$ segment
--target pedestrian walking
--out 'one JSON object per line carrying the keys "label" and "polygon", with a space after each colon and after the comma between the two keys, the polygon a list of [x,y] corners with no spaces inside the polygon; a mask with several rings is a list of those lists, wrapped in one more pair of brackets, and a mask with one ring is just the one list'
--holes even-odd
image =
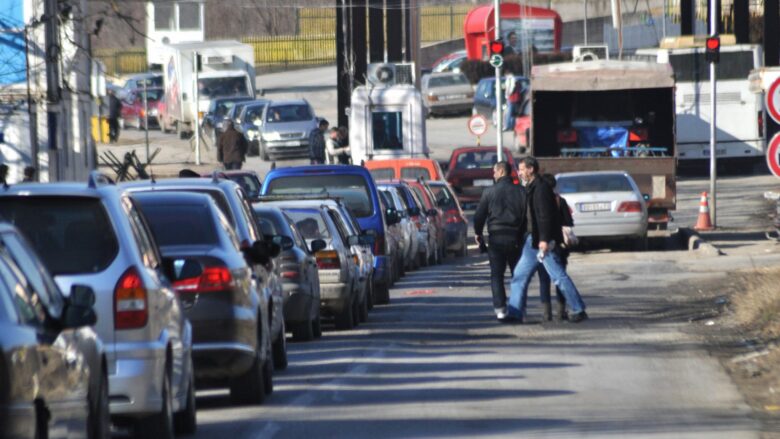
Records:
{"label": "pedestrian walking", "polygon": [[[540,293],[540,297],[543,309],[543,320],[548,321],[552,321],[551,281],[547,272],[540,263],[538,270]],[[569,206],[565,199],[556,190],[557,182],[554,176],[550,174],[543,174],[541,177],[550,187],[553,191],[558,205],[558,212],[562,227],[573,227],[573,220]],[[559,321],[567,320],[568,316],[566,309],[566,302],[559,286],[556,285],[556,297],[558,306],[557,308],[556,319]],[[568,265],[568,259],[570,252],[570,248],[564,236],[564,240],[559,244],[558,249],[562,265],[565,271]]]}
{"label": "pedestrian walking", "polygon": [[495,164],[493,170],[495,184],[484,191],[474,216],[474,227],[476,240],[482,249],[486,244],[483,235],[484,227],[487,223],[488,238],[487,247],[491,273],[491,287],[494,309],[497,319],[502,322],[507,321],[506,294],[504,283],[504,278],[507,267],[512,273],[521,255],[521,240],[525,229],[526,214],[525,216],[526,194],[522,187],[514,184],[511,175],[511,166],[506,162],[502,161]]}
{"label": "pedestrian walking", "polygon": [[327,164],[349,164],[349,147],[343,147],[340,140],[340,135],[339,128],[335,127],[330,129],[328,138],[325,141],[327,156]]}
{"label": "pedestrian walking", "polygon": [[505,83],[505,96],[507,104],[506,111],[504,118],[504,125],[503,130],[506,132],[513,131],[515,127],[516,111],[521,102],[522,88],[522,83],[518,82],[513,74],[510,73],[506,78]]}
{"label": "pedestrian walking", "polygon": [[34,182],[36,181],[35,177],[36,171],[35,167],[31,166],[26,166],[23,171],[23,182]]}
{"label": "pedestrian walking", "polygon": [[9,167],[5,164],[0,164],[0,185],[4,188],[8,188],[7,180],[9,169]]}
{"label": "pedestrian walking", "polygon": [[226,120],[226,130],[219,137],[217,148],[218,161],[224,164],[225,170],[240,170],[245,159],[248,149],[248,145],[243,135],[235,129],[232,121]]}
{"label": "pedestrian walking", "polygon": [[319,164],[325,164],[325,134],[328,130],[329,123],[326,119],[321,119],[318,124],[318,126],[311,131],[309,135],[309,152],[310,164],[314,165]]}
{"label": "pedestrian walking", "polygon": [[120,99],[116,95],[114,90],[108,89],[108,113],[109,135],[109,143],[116,143],[118,140],[120,132],[119,123],[119,119],[121,116],[122,104]]}
{"label": "pedestrian walking", "polygon": [[562,227],[555,196],[550,186],[539,177],[539,163],[534,157],[526,157],[519,163],[519,175],[526,183],[526,236],[524,240],[520,259],[513,272],[508,310],[511,317],[523,321],[527,299],[527,290],[531,279],[541,263],[554,283],[559,286],[570,310],[569,322],[577,323],[588,318],[585,309],[585,305],[575,285],[566,272],[561,259],[559,247],[563,241]]}

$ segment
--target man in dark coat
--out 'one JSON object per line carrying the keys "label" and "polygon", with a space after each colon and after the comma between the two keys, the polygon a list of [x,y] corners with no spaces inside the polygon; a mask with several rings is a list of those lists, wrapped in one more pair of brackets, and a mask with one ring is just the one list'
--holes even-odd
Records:
{"label": "man in dark coat", "polygon": [[245,159],[248,149],[248,145],[243,135],[234,128],[232,121],[227,120],[226,123],[226,129],[219,137],[217,148],[218,161],[224,164],[225,170],[240,170]]}
{"label": "man in dark coat", "polygon": [[539,177],[539,163],[534,157],[526,157],[519,164],[519,176],[526,182],[527,204],[527,228],[520,259],[513,272],[509,305],[509,315],[522,321],[525,312],[528,284],[541,263],[552,280],[561,290],[571,311],[569,318],[570,322],[577,323],[588,318],[585,312],[585,305],[576,287],[563,266],[558,246],[563,242],[560,217],[554,192],[546,182]]}
{"label": "man in dark coat", "polygon": [[506,297],[504,282],[504,276],[508,266],[511,273],[520,258],[521,250],[521,239],[525,230],[525,210],[526,201],[524,189],[512,181],[510,164],[503,161],[495,164],[493,168],[495,184],[484,191],[474,216],[475,238],[480,247],[484,247],[483,230],[486,222],[489,234],[487,247],[489,256],[491,275],[491,285],[494,309],[497,319],[502,322],[507,320]]}
{"label": "man in dark coat", "polygon": [[122,104],[119,98],[115,94],[114,90],[108,90],[108,113],[109,135],[109,142],[114,144],[118,140],[119,134],[119,119],[121,116]]}
{"label": "man in dark coat", "polygon": [[326,119],[321,119],[318,124],[318,126],[311,131],[309,135],[309,145],[310,151],[309,156],[310,160],[310,164],[314,165],[319,164],[325,164],[325,156],[326,142],[324,137],[326,132],[328,131],[329,123]]}

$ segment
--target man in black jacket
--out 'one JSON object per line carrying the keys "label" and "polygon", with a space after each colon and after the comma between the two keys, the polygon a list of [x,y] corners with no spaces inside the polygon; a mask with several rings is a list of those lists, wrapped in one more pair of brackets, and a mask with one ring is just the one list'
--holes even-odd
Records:
{"label": "man in black jacket", "polygon": [[513,272],[509,305],[509,312],[512,317],[523,320],[526,303],[528,284],[541,263],[555,284],[560,288],[571,310],[569,322],[577,323],[588,318],[585,312],[585,305],[575,285],[563,267],[558,247],[563,241],[560,216],[554,193],[548,184],[538,177],[539,169],[538,161],[532,157],[526,157],[519,163],[519,175],[526,183],[527,203],[526,216],[527,234],[522,248],[521,257]]}
{"label": "man in black jacket", "polygon": [[474,217],[475,233],[477,242],[481,248],[485,245],[483,235],[483,230],[486,222],[489,235],[488,251],[491,271],[491,284],[494,308],[498,320],[503,321],[507,320],[506,297],[504,282],[505,272],[508,266],[511,272],[519,260],[521,251],[521,238],[525,229],[525,193],[522,187],[513,183],[511,176],[511,168],[508,163],[503,161],[495,164],[493,168],[495,184],[484,191]]}

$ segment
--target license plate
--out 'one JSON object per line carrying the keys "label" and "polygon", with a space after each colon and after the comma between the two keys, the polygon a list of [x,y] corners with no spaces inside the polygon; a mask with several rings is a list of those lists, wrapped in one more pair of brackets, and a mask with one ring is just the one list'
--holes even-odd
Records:
{"label": "license plate", "polygon": [[611,211],[611,203],[605,202],[607,203],[584,203],[580,205],[580,211],[583,212]]}
{"label": "license plate", "polygon": [[449,95],[445,96],[445,99],[449,100],[464,99],[466,98],[466,95],[462,94],[458,94],[460,95]]}
{"label": "license plate", "polygon": [[283,141],[285,142],[280,142],[279,145],[285,147],[299,146],[300,145],[300,141]]}
{"label": "license plate", "polygon": [[493,185],[493,180],[489,179],[477,179],[479,180],[474,180],[473,183],[474,186],[489,186]]}

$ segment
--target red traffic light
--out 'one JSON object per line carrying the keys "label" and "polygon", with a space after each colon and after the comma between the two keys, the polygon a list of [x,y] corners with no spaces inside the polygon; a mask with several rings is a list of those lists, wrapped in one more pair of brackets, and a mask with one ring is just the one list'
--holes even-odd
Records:
{"label": "red traffic light", "polygon": [[706,40],[706,46],[707,50],[713,51],[719,49],[720,43],[719,37],[708,37]]}
{"label": "red traffic light", "polygon": [[720,40],[718,36],[711,36],[706,39],[705,47],[706,49],[705,54],[705,58],[707,62],[712,63],[719,63],[719,58]]}
{"label": "red traffic light", "polygon": [[491,55],[498,54],[502,54],[504,50],[504,45],[503,41],[499,40],[495,40],[490,42],[490,53]]}

